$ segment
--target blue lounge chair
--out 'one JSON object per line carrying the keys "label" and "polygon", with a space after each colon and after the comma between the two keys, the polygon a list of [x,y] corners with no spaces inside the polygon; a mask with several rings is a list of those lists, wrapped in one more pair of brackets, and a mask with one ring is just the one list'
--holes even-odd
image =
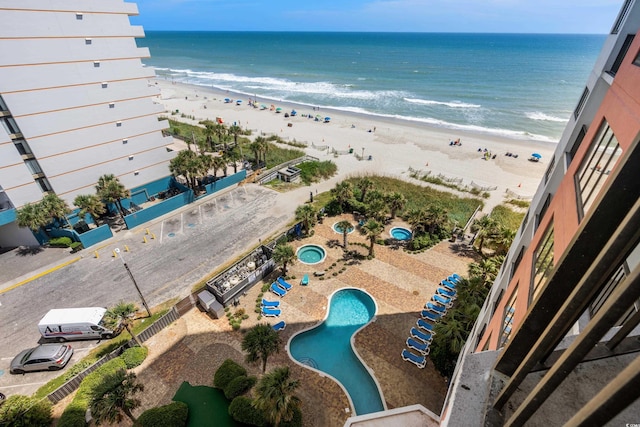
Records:
{"label": "blue lounge chair", "polygon": [[450,276],[457,280],[458,282],[461,278],[461,276],[457,275],[459,274],[454,273]]}
{"label": "blue lounge chair", "polygon": [[431,335],[435,335],[434,329],[435,327],[433,324],[428,322],[423,319],[418,319],[416,323],[418,327],[426,331]]}
{"label": "blue lounge chair", "polygon": [[272,329],[276,331],[281,331],[285,329],[286,327],[286,322],[282,321],[279,322],[272,326]]}
{"label": "blue lounge chair", "polygon": [[265,307],[272,308],[278,307],[280,303],[279,301],[269,301],[263,298],[262,301],[261,305]]}
{"label": "blue lounge chair", "polygon": [[307,274],[305,274],[301,280],[300,285],[304,286],[308,285],[309,281],[309,278]]}
{"label": "blue lounge chair", "polygon": [[279,309],[274,309],[266,307],[262,307],[262,315],[268,317],[276,317],[280,315],[281,314],[281,310]]}
{"label": "blue lounge chair", "polygon": [[426,343],[430,343],[432,340],[432,334],[426,333],[421,331],[417,328],[413,327],[410,332],[411,336],[418,339],[423,342]]}
{"label": "blue lounge chair", "polygon": [[287,282],[281,276],[277,278],[277,280],[278,284],[287,291],[289,291],[292,287],[292,285],[291,285]]}
{"label": "blue lounge chair", "polygon": [[426,310],[431,310],[442,314],[442,315],[446,314],[447,308],[446,306],[434,303],[428,302],[425,306]]}
{"label": "blue lounge chair", "polygon": [[453,303],[450,297],[443,296],[437,293],[432,296],[433,301],[437,303],[445,306],[448,308],[452,307]]}
{"label": "blue lounge chair", "polygon": [[270,290],[274,293],[280,297],[286,296],[287,291],[279,287],[276,283],[272,283],[271,287],[270,285]]}
{"label": "blue lounge chair", "polygon": [[422,310],[421,312],[421,316],[423,319],[436,322],[439,321],[442,316],[442,313],[435,312],[430,310]]}
{"label": "blue lounge chair", "polygon": [[403,349],[401,355],[403,360],[407,361],[412,363],[421,369],[425,367],[426,363],[426,359],[424,356],[420,356],[413,353],[412,353],[406,349]]}
{"label": "blue lounge chair", "polygon": [[425,356],[429,354],[430,350],[429,344],[424,342],[414,340],[413,338],[408,338],[406,342],[407,346],[411,349],[413,349]]}
{"label": "blue lounge chair", "polygon": [[447,289],[442,287],[440,287],[437,289],[437,293],[441,295],[451,298],[451,300],[457,299],[456,298],[456,291],[451,289]]}
{"label": "blue lounge chair", "polygon": [[457,287],[457,284],[453,282],[447,280],[443,280],[441,283],[441,285],[449,289],[453,289],[454,291]]}

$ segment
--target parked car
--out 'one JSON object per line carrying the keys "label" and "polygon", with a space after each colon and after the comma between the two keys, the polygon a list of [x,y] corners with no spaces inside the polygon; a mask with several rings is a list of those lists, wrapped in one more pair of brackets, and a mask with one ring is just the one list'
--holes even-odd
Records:
{"label": "parked car", "polygon": [[12,361],[10,365],[10,374],[22,374],[26,372],[46,370],[60,370],[67,364],[73,354],[73,350],[71,346],[67,344],[42,344],[37,347],[25,350],[19,353]]}

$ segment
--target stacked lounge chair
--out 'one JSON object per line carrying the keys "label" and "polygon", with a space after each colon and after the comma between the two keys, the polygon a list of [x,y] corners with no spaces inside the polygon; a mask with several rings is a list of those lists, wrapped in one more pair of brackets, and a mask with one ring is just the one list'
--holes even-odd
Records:
{"label": "stacked lounge chair", "polygon": [[278,284],[274,282],[274,283],[271,284],[270,288],[271,292],[272,292],[280,297],[282,297],[286,295],[287,291],[279,286],[278,285]]}
{"label": "stacked lounge chair", "polygon": [[277,278],[277,284],[281,287],[287,291],[291,290],[292,289],[292,285],[287,282],[286,282],[284,278],[280,276],[280,277]]}
{"label": "stacked lounge chair", "polygon": [[271,308],[277,308],[280,304],[280,302],[278,301],[269,301],[263,298],[261,304],[261,306]]}

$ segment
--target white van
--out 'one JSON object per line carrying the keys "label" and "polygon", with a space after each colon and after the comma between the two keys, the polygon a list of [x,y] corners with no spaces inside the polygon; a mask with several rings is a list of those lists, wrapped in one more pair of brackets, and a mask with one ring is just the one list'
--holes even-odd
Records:
{"label": "white van", "polygon": [[59,342],[63,342],[68,340],[91,339],[108,339],[120,333],[120,329],[116,330],[111,330],[104,326],[104,317],[107,309],[100,307],[90,307],[86,308],[51,309],[40,321],[38,327],[41,334],[45,339],[54,339]]}

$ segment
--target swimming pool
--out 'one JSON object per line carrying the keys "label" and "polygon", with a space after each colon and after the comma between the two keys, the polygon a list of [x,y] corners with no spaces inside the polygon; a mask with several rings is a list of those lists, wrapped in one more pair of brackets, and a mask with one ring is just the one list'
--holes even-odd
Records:
{"label": "swimming pool", "polygon": [[401,240],[410,240],[412,234],[410,230],[406,228],[402,227],[395,227],[390,230],[390,234],[394,239]]}
{"label": "swimming pool", "polygon": [[376,380],[354,350],[353,345],[353,337],[357,331],[369,323],[376,313],[376,303],[369,294],[359,289],[347,288],[336,291],[330,298],[328,315],[320,325],[294,335],[289,341],[288,349],[292,359],[300,364],[328,375],[340,384],[347,394],[357,415],[381,411],[386,409],[381,391]]}
{"label": "swimming pool", "polygon": [[297,251],[297,256],[300,261],[305,264],[317,264],[323,261],[326,256],[326,252],[322,246],[311,244],[300,247]]}
{"label": "swimming pool", "polygon": [[[339,226],[339,222],[337,222],[333,224],[332,228],[334,231],[335,232],[339,234],[343,234],[343,229]],[[347,234],[351,234],[355,229],[353,226],[349,226],[347,230]]]}

